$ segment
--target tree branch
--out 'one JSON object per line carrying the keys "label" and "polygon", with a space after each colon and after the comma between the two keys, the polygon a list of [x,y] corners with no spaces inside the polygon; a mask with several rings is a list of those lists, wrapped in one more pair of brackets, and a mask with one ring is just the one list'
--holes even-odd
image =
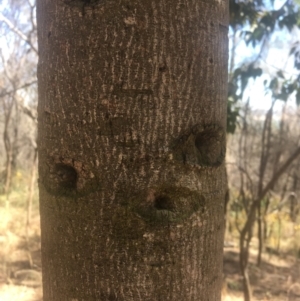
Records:
{"label": "tree branch", "polygon": [[7,92],[0,93],[0,98],[2,98],[3,97],[14,93],[18,90],[20,90],[28,87],[32,85],[37,83],[36,79],[35,81],[30,82],[25,84],[24,85],[19,87]]}
{"label": "tree branch", "polygon": [[27,43],[36,54],[38,54],[38,50],[37,49],[32,43],[28,37],[17,28],[14,26],[12,22],[0,13],[0,21],[4,22],[7,26],[23,40]]}
{"label": "tree branch", "polygon": [[264,188],[258,198],[256,202],[260,202],[260,200],[262,200],[267,193],[273,186],[279,178],[285,171],[290,165],[300,154],[300,145],[295,151],[277,171],[273,176],[266,186]]}

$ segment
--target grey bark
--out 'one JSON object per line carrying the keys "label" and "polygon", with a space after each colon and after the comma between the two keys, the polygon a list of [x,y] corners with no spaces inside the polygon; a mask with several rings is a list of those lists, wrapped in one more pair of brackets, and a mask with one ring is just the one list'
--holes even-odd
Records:
{"label": "grey bark", "polygon": [[39,173],[44,301],[139,300],[147,301],[220,300],[222,280],[222,263],[224,220],[224,200],[226,192],[226,178],[224,164],[226,138],[227,50],[228,1],[168,0],[118,0],[87,1],[37,0],[37,9],[39,49],[38,81],[39,85],[38,125]]}

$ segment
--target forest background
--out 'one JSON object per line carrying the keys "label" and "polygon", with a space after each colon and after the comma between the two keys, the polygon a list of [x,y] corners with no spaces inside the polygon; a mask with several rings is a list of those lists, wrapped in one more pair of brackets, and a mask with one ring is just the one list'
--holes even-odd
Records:
{"label": "forest background", "polygon": [[[229,191],[226,216],[226,230],[224,246],[224,281],[223,300],[300,300],[300,145],[300,27],[299,1],[248,1],[230,0],[229,57],[227,139],[227,168]],[[40,249],[40,238],[37,177],[37,112],[37,84],[36,73],[38,57],[35,0],[8,0],[0,2],[0,200],[0,300],[42,300]]]}

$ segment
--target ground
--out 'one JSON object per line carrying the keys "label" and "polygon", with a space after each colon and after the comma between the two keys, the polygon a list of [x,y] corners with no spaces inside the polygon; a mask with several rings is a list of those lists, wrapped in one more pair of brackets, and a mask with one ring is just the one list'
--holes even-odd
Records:
{"label": "ground", "polygon": [[[291,255],[278,255],[265,253],[263,256],[263,260],[260,269],[256,265],[256,258],[257,252],[253,250],[250,257],[249,275],[253,291],[253,296],[255,301],[264,301],[268,300],[273,301],[300,301],[300,260]],[[224,278],[223,297],[222,301],[242,301],[243,299],[241,277],[239,273],[239,257],[238,248],[224,248]]]}
{"label": "ground", "polygon": [[[0,301],[42,301],[41,272],[40,239],[40,234],[38,210],[37,206],[33,208],[30,230],[26,236],[26,211],[12,202],[8,209],[2,201],[2,206],[0,206]],[[300,301],[300,260],[291,255],[282,255],[267,253],[264,254],[262,264],[260,268],[255,266],[256,254],[254,249],[251,253],[249,272],[250,272],[250,278],[253,288],[254,301],[264,301],[268,300],[275,301]],[[239,273],[238,248],[234,247],[224,248],[224,274],[223,297],[222,301],[243,301],[241,278]]]}

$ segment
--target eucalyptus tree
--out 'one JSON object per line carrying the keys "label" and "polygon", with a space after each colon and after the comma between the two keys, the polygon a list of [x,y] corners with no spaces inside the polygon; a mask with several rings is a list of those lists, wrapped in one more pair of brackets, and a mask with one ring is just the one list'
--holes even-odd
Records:
{"label": "eucalyptus tree", "polygon": [[227,1],[169,0],[121,1],[105,0],[84,1],[62,0],[45,1],[38,0],[37,8],[39,52],[38,79],[39,93],[38,122],[39,175],[44,301],[84,300],[173,300],[220,300],[222,277],[222,265],[224,218],[224,200],[226,192],[226,176],[224,167],[226,123],[228,5]]}

